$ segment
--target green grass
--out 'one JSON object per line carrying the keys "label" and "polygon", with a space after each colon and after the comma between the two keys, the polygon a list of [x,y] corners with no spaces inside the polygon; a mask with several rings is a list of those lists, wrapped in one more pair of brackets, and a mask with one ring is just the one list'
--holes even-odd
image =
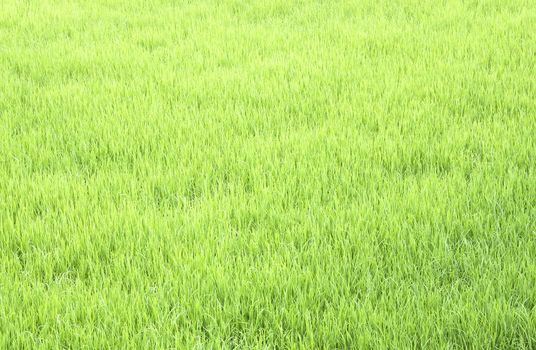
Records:
{"label": "green grass", "polygon": [[330,1],[0,0],[0,348],[205,348],[386,349],[429,348],[536,349],[536,7],[533,0],[440,1],[394,0]]}

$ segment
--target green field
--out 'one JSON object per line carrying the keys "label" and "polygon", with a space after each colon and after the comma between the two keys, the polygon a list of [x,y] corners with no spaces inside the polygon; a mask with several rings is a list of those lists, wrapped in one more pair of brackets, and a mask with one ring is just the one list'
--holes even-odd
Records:
{"label": "green field", "polygon": [[130,349],[134,348],[239,349],[536,349],[536,3],[532,0],[358,0],[352,1],[278,0],[253,1],[93,0],[0,0],[0,348]]}

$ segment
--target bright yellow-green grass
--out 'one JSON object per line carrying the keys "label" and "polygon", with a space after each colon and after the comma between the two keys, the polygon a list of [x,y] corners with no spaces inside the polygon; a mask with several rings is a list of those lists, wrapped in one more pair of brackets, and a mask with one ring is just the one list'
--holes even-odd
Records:
{"label": "bright yellow-green grass", "polygon": [[0,349],[54,348],[87,349],[169,348],[388,349],[536,349],[536,3],[532,0],[444,0],[266,1],[80,0],[0,0]]}

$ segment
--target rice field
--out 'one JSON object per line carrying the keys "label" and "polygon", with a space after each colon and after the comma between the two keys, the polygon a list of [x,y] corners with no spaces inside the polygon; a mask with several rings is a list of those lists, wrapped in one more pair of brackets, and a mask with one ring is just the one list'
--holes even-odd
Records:
{"label": "rice field", "polygon": [[0,0],[0,349],[536,349],[536,3],[531,0],[332,0],[198,0]]}

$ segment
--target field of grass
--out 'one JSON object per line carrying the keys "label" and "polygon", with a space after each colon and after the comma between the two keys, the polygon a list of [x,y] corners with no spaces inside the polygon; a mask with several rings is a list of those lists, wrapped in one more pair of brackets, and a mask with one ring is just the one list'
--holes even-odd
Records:
{"label": "field of grass", "polygon": [[353,1],[273,0],[258,1],[86,0],[0,0],[0,348],[173,348],[384,349],[431,348],[536,349],[536,3],[532,0],[357,0]]}

